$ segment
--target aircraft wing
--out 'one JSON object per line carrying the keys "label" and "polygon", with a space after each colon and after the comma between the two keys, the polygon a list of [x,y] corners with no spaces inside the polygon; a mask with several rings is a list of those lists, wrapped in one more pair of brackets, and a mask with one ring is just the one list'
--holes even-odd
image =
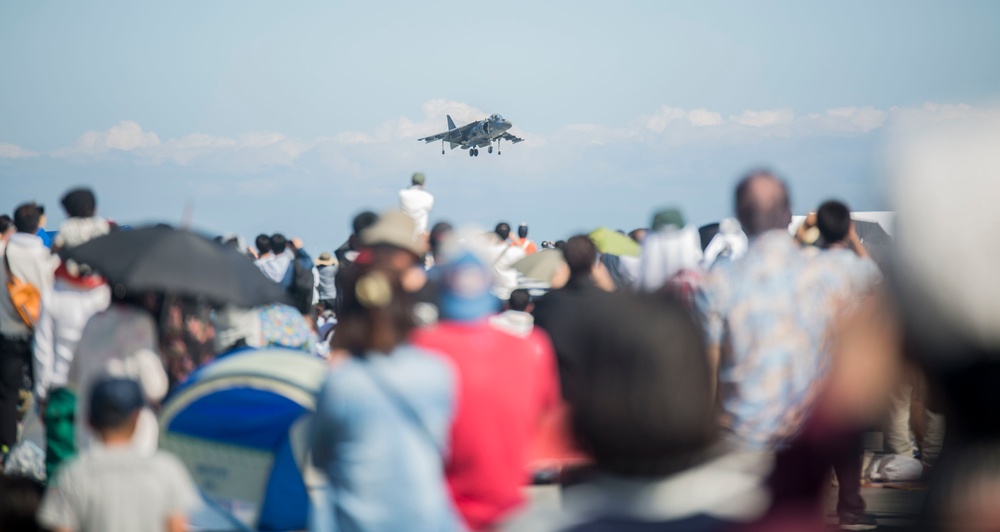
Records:
{"label": "aircraft wing", "polygon": [[504,140],[508,140],[514,144],[524,141],[524,139],[515,136],[505,132],[501,135],[498,137]]}
{"label": "aircraft wing", "polygon": [[473,122],[451,130],[423,138],[417,139],[419,141],[424,141],[427,143],[440,140],[459,140],[464,136],[464,132],[473,127],[478,122]]}

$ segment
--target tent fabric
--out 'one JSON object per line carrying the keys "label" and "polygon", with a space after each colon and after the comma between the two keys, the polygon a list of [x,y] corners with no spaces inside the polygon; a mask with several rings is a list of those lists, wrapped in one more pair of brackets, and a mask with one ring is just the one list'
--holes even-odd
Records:
{"label": "tent fabric", "polygon": [[241,352],[217,360],[193,373],[185,384],[167,399],[161,417],[161,446],[176,453],[188,467],[203,493],[222,509],[248,528],[259,530],[298,530],[307,528],[310,502],[309,491],[318,481],[307,462],[308,450],[301,434],[315,409],[315,397],[326,375],[326,365],[323,361],[286,348],[268,348]]}

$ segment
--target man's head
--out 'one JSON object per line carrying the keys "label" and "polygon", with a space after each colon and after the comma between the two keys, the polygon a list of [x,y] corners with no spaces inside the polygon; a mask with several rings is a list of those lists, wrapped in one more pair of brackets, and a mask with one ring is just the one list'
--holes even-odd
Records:
{"label": "man's head", "polygon": [[450,223],[441,221],[434,224],[429,234],[429,244],[431,253],[436,262],[441,259],[442,245],[447,237],[453,232],[453,228]]}
{"label": "man's head", "polygon": [[8,215],[4,214],[0,216],[0,236],[3,236],[5,238],[15,231],[16,231],[12,218]]}
{"label": "man's head", "polygon": [[570,277],[573,278],[591,275],[598,258],[598,253],[595,243],[586,235],[578,235],[570,238],[562,248],[563,254],[570,271]]}
{"label": "man's head", "polygon": [[255,246],[257,250],[259,256],[263,256],[271,251],[270,238],[267,234],[259,234],[255,239]]}
{"label": "man's head", "polygon": [[23,233],[34,234],[38,231],[41,215],[41,211],[38,205],[34,203],[27,203],[18,206],[14,213],[13,221],[18,233]]}
{"label": "man's head", "polygon": [[270,237],[269,243],[270,243],[271,252],[275,255],[279,255],[285,251],[288,245],[288,240],[283,234],[277,233]]}
{"label": "man's head", "polygon": [[426,179],[424,174],[420,172],[417,172],[412,175],[411,180],[411,184],[417,186],[424,186]]}
{"label": "man's head", "polygon": [[69,191],[60,199],[61,203],[67,215],[72,218],[88,218],[94,216],[96,212],[96,198],[92,190],[88,188],[76,188]]}
{"label": "man's head", "polygon": [[523,222],[519,225],[518,230],[518,237],[523,239],[528,237],[528,227],[527,223]]}
{"label": "man's head", "polygon": [[134,380],[117,377],[104,377],[94,384],[89,399],[88,422],[104,439],[113,436],[129,439],[134,431],[139,412],[144,404],[143,394],[139,383]]}
{"label": "man's head", "polygon": [[832,200],[823,203],[819,208],[817,212],[816,219],[817,227],[824,241],[827,245],[836,243],[845,239],[849,232],[851,225],[850,209],[844,204],[836,200]]}
{"label": "man's head", "polygon": [[371,211],[363,211],[355,216],[352,221],[352,230],[354,235],[360,236],[363,231],[375,223],[378,219],[378,215]]}
{"label": "man's head", "polygon": [[628,236],[634,241],[640,244],[642,244],[647,234],[647,229],[643,228],[638,228],[628,233]]}
{"label": "man's head", "polygon": [[505,222],[499,222],[496,226],[494,231],[497,235],[502,241],[506,241],[509,237],[511,229],[509,225]]}
{"label": "man's head", "polygon": [[574,439],[592,457],[598,469],[626,477],[654,477],[668,475],[696,464],[702,452],[712,444],[716,435],[716,423],[711,392],[711,375],[699,326],[679,302],[655,296],[614,293],[578,316],[576,337],[566,345],[567,354],[573,361],[573,371],[564,376],[563,394],[568,406]]}
{"label": "man's head", "polygon": [[511,310],[523,312],[531,312],[532,303],[530,293],[525,289],[517,289],[511,292],[509,299],[506,306]]}
{"label": "man's head", "polygon": [[735,200],[735,208],[737,217],[747,235],[751,237],[757,236],[771,230],[786,230],[791,221],[791,207],[786,184],[769,171],[765,170],[752,171],[741,180],[736,189]]}

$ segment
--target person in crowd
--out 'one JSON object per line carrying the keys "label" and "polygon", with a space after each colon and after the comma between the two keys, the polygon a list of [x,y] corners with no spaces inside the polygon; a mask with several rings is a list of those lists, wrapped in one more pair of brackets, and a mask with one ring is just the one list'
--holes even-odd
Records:
{"label": "person in crowd", "polygon": [[648,229],[644,228],[638,228],[629,232],[628,235],[632,240],[641,245],[643,244],[648,234]]}
{"label": "person in crowd", "polygon": [[528,239],[528,226],[526,222],[523,222],[518,226],[517,237],[511,237],[511,245],[522,249],[527,256],[537,252],[537,245],[532,241]]}
{"label": "person in crowd", "polygon": [[270,242],[270,237],[265,234],[259,234],[255,239],[255,243],[256,255],[255,264],[263,272],[265,271],[262,264],[272,257]]}
{"label": "person in crowd", "polygon": [[[56,271],[53,289],[42,296],[42,310],[35,330],[33,354],[35,395],[45,424],[46,442],[46,472],[51,479],[58,465],[75,453],[74,418],[76,407],[76,396],[68,387],[69,371],[79,339],[86,324],[93,315],[106,309],[110,302],[110,289],[102,277],[89,271],[85,265],[78,265],[70,261],[62,263]],[[89,189],[75,189],[68,192],[62,200],[68,219],[62,224],[53,248],[72,247],[108,233],[111,227],[105,220],[95,217],[95,196]]]}
{"label": "person in crowd", "polygon": [[60,225],[58,233],[52,244],[52,250],[57,251],[64,248],[76,246],[93,238],[109,233],[111,229],[111,222],[97,215],[96,196],[90,188],[77,188],[68,191],[60,200],[67,217],[66,220]]}
{"label": "person in crowd", "polygon": [[513,265],[526,256],[525,250],[520,247],[512,245],[510,238],[510,225],[504,222],[500,222],[496,226],[492,236],[493,242],[490,247],[490,257],[494,274],[494,294],[502,300],[508,299],[510,294],[518,285],[518,275]]}
{"label": "person in crowd", "polygon": [[[354,217],[351,224],[352,232],[348,239],[339,248],[334,251],[334,255],[337,260],[339,265],[339,269],[343,269],[353,262],[359,252],[361,245],[361,235],[363,231],[375,223],[378,219],[378,215],[371,211],[366,211],[361,212]],[[343,293],[338,280],[337,287],[337,309],[340,308]]]}
{"label": "person in crowd", "polygon": [[335,310],[336,302],[336,287],[335,280],[339,265],[334,257],[329,252],[324,252],[320,254],[315,262],[318,282],[318,301],[324,310]]}
{"label": "person in crowd", "polygon": [[35,288],[39,295],[47,293],[51,288],[54,281],[54,272],[58,264],[58,258],[53,256],[36,235],[40,216],[39,207],[32,202],[17,206],[13,220],[16,231],[8,240],[2,251],[4,264],[0,271],[0,456],[5,455],[17,440],[17,411],[20,391],[25,382],[24,376],[32,372],[32,336],[38,315],[23,316],[14,306],[8,287],[15,280],[27,283]]}
{"label": "person in crowd", "polygon": [[654,216],[652,222],[652,232],[644,239],[639,276],[639,285],[643,291],[654,292],[666,288],[683,294],[693,294],[693,287],[701,273],[700,266],[702,255],[699,234],[697,228],[687,225],[680,210],[675,208],[659,210]]}
{"label": "person in crowd", "polygon": [[[164,303],[159,298],[150,294],[132,294],[116,288],[112,293],[112,303],[107,309],[93,315],[82,331],[70,367],[67,384],[77,397],[89,397],[96,383],[109,374],[139,381],[145,400],[131,442],[137,451],[150,455],[157,450],[159,430],[153,407],[157,406],[168,392],[169,380],[159,353],[159,336],[157,328],[157,316]],[[74,433],[77,451],[83,453],[100,440],[87,423],[89,416],[87,401],[76,401]]]}
{"label": "person in crowd", "polygon": [[528,336],[534,328],[534,319],[531,313],[534,308],[530,293],[525,289],[517,289],[512,292],[506,304],[504,312],[490,318],[491,325],[503,331],[522,337]]}
{"label": "person in crowd", "polygon": [[47,248],[51,248],[53,243],[52,239],[48,232],[44,229],[47,223],[47,219],[44,205],[38,205],[39,215],[39,219],[38,228],[35,233],[41,240],[46,247]]}
{"label": "person in crowd", "polygon": [[719,222],[714,233],[709,240],[702,240],[703,248],[703,255],[702,269],[707,270],[712,269],[716,263],[727,263],[740,259],[746,252],[748,245],[748,240],[739,223],[736,219],[727,216]]}
{"label": "person in crowd", "polygon": [[[317,408],[309,438],[313,463],[327,476],[328,486],[312,508],[310,529],[319,531],[411,530],[420,532],[462,530],[461,522],[453,508],[442,477],[444,457],[449,454],[448,431],[456,406],[456,384],[453,372],[444,360],[408,343],[407,336],[414,326],[412,280],[407,279],[414,269],[399,270],[392,253],[379,253],[371,246],[362,250],[353,263],[339,271],[343,289],[343,305],[330,347],[331,368],[317,399]],[[391,222],[394,216],[385,216],[365,234],[383,245],[386,217]],[[406,238],[414,239],[412,219],[402,215],[409,224],[402,224]]]}
{"label": "person in crowd", "polygon": [[428,229],[429,217],[430,212],[434,204],[434,198],[432,194],[424,189],[426,179],[423,173],[417,172],[412,175],[410,186],[399,191],[399,209],[414,220],[416,226],[416,230],[418,235],[426,233]]}
{"label": "person in crowd", "polygon": [[89,395],[88,422],[100,439],[101,445],[85,452],[65,464],[46,492],[38,512],[38,521],[44,526],[56,531],[79,532],[155,531],[182,532],[187,530],[187,515],[199,504],[200,498],[184,465],[175,456],[162,451],[149,455],[138,452],[132,444],[144,402],[144,394],[138,381],[105,376],[96,382]]}
{"label": "person in crowd", "polygon": [[490,293],[491,271],[488,260],[472,249],[456,243],[439,271],[438,296],[441,319],[437,324],[414,331],[412,338],[414,344],[439,353],[455,367],[458,375],[458,407],[451,429],[445,473],[452,498],[467,527],[473,530],[488,530],[523,503],[524,496],[521,490],[528,477],[528,453],[541,421],[559,405],[560,395],[551,346],[542,331],[534,331],[524,338],[499,331],[489,324],[488,318],[496,312],[500,302]]}
{"label": "person in crowd", "polygon": [[442,221],[434,224],[430,232],[428,240],[430,251],[431,267],[441,262],[442,258],[443,245],[445,241],[453,232],[453,227],[449,222]]}
{"label": "person in crowd", "polygon": [[[728,444],[740,451],[762,453],[766,456],[783,449],[798,435],[822,390],[823,378],[830,363],[828,341],[835,319],[843,306],[847,281],[842,272],[804,254],[788,232],[791,216],[789,196],[785,183],[768,171],[753,171],[742,179],[736,189],[735,202],[736,214],[751,243],[746,255],[739,261],[715,269],[700,285],[696,298],[696,307],[706,332],[709,357],[717,383],[723,430]],[[873,528],[876,524],[873,517],[864,513],[864,500],[858,497],[841,497],[838,509],[842,526]]]}
{"label": "person in crowd", "polygon": [[275,233],[269,237],[268,244],[271,256],[258,264],[261,269],[272,281],[281,284],[285,280],[287,272],[294,258],[293,252],[289,252],[289,244],[285,236],[279,233]]}
{"label": "person in crowd", "polygon": [[6,243],[10,236],[16,232],[16,228],[11,217],[8,214],[0,215],[0,241]]}
{"label": "person in crowd", "polygon": [[716,444],[718,432],[711,386],[712,379],[700,328],[685,308],[673,298],[618,292],[608,295],[604,303],[581,315],[576,325],[581,341],[573,347],[578,372],[562,391],[570,413],[570,427],[576,443],[592,458],[593,470],[581,483],[564,488],[558,512],[536,506],[505,525],[504,530],[533,531],[571,530],[575,532],[643,530],[728,531],[753,520],[766,509],[768,498],[759,488],[760,479],[744,455],[726,453]]}
{"label": "person in crowd", "polygon": [[561,379],[565,386],[566,380],[573,371],[572,353],[577,350],[573,347],[579,340],[575,323],[594,306],[601,306],[614,286],[598,259],[599,254],[593,241],[587,235],[577,235],[570,238],[561,249],[569,271],[569,279],[562,288],[548,292],[536,302],[533,314],[536,327],[543,329],[551,338],[558,360]]}

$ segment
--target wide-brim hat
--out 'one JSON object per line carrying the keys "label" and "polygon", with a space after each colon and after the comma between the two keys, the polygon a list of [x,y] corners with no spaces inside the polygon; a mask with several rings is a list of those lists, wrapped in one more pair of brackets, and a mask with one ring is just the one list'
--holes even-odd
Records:
{"label": "wide-brim hat", "polygon": [[370,226],[361,233],[361,241],[363,246],[389,245],[408,251],[419,257],[424,257],[427,247],[426,242],[417,232],[416,223],[412,218],[400,211],[394,210],[382,214],[374,224]]}
{"label": "wide-brim hat", "polygon": [[336,261],[332,255],[327,252],[322,252],[315,261],[315,265],[320,266],[330,266],[334,265]]}

